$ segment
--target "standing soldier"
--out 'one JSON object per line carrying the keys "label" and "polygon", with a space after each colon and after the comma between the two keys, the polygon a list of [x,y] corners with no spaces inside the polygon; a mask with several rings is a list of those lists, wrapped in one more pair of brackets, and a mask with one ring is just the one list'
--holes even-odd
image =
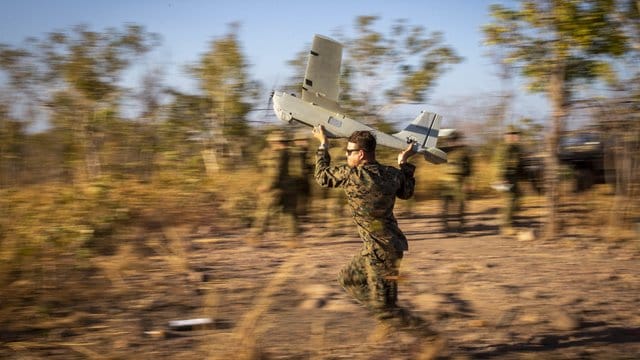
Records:
{"label": "standing soldier", "polygon": [[288,140],[284,132],[276,130],[267,136],[268,148],[260,155],[260,164],[263,169],[261,183],[258,187],[258,197],[254,225],[250,235],[250,243],[255,245],[260,243],[274,220],[278,223],[279,227],[284,229],[289,237],[289,244],[294,244],[299,234],[299,227],[294,213],[295,205],[295,199],[286,192],[291,186],[291,179],[289,172],[290,153],[288,147]]}
{"label": "standing soldier", "polygon": [[441,215],[443,223],[444,231],[456,230],[460,232],[464,232],[464,220],[465,204],[470,187],[469,178],[472,171],[472,160],[468,146],[464,143],[463,134],[459,131],[455,131],[445,139],[447,145],[443,148],[447,154],[447,162],[444,166],[444,175],[441,183],[442,211]]}
{"label": "standing soldier", "polygon": [[518,182],[523,170],[522,150],[519,144],[519,130],[515,127],[510,125],[504,135],[504,144],[499,149],[497,156],[498,175],[501,182],[499,189],[503,192],[505,201],[502,215],[501,228],[502,233],[508,235],[513,234],[513,220],[515,211],[518,209],[521,192]]}
{"label": "standing soldier", "polygon": [[[345,234],[345,227],[349,226],[350,222],[347,215],[346,202],[345,195],[340,192],[336,192],[326,187],[322,187],[314,179],[311,184],[314,197],[315,213],[312,220],[322,222],[325,230],[324,236],[331,237]],[[329,152],[331,159],[337,162],[343,162],[346,160],[344,152],[344,146],[344,145],[331,148]],[[341,140],[336,140],[341,143]]]}
{"label": "standing soldier", "polygon": [[[326,204],[325,208],[328,228],[327,236],[338,236],[346,234],[346,227],[350,226],[349,213],[347,207],[347,203],[345,194],[341,192],[327,191],[325,196],[326,198]],[[337,163],[343,162],[347,160],[344,153],[344,148],[340,147],[336,147],[328,150],[331,157]],[[325,190],[329,190],[328,188],[324,188]]]}
{"label": "standing soldier", "polygon": [[309,141],[308,131],[299,130],[293,134],[293,145],[290,151],[289,174],[291,178],[292,184],[290,191],[292,196],[296,198],[295,205],[295,213],[299,221],[308,215],[309,209],[309,205],[311,198],[311,179],[313,176],[313,164],[310,162],[308,153]]}

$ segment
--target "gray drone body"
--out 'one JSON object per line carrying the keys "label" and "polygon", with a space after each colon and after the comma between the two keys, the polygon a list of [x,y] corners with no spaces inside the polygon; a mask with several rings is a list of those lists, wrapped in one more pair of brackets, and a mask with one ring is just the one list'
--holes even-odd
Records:
{"label": "gray drone body", "polygon": [[303,83],[301,98],[282,92],[273,92],[273,107],[278,119],[288,122],[298,122],[311,127],[322,125],[329,137],[340,138],[349,137],[354,131],[365,130],[373,133],[379,145],[404,150],[409,143],[413,143],[415,152],[422,153],[426,160],[436,164],[445,163],[447,159],[446,153],[436,147],[441,120],[441,116],[437,114],[423,111],[403,130],[394,134],[385,133],[346,116],[338,103],[340,70],[342,54],[342,45],[334,40],[316,34],[314,38]]}

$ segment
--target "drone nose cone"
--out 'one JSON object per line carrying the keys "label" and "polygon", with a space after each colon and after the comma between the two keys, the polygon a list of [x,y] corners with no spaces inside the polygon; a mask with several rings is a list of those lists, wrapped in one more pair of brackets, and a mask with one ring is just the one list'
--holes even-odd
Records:
{"label": "drone nose cone", "polygon": [[286,122],[291,122],[292,118],[291,114],[283,109],[283,99],[284,95],[283,93],[275,92],[273,96],[273,108],[276,115],[279,119]]}

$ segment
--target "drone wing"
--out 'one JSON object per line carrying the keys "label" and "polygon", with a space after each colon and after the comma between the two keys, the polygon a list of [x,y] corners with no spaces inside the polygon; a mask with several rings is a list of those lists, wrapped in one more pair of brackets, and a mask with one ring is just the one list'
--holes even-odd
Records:
{"label": "drone wing", "polygon": [[309,57],[302,88],[302,100],[309,102],[335,112],[341,112],[338,102],[340,69],[342,53],[342,45],[334,40],[319,35],[315,35]]}

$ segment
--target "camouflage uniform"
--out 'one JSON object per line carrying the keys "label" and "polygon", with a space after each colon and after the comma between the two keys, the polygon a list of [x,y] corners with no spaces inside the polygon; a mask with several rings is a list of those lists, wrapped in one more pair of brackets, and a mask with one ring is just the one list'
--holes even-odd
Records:
{"label": "camouflage uniform", "polygon": [[372,162],[351,169],[348,165],[330,166],[330,156],[327,150],[318,150],[316,162],[315,175],[317,181],[322,187],[343,188],[359,234],[363,242],[361,250],[339,274],[339,283],[349,294],[372,311],[381,319],[391,316],[396,309],[397,295],[397,279],[403,252],[408,249],[407,239],[399,228],[393,213],[395,198],[408,199],[413,195],[415,183],[414,173],[415,167],[410,164],[403,164],[400,169]]}
{"label": "camouflage uniform", "polygon": [[[471,173],[472,163],[468,147],[463,145],[452,146],[447,153],[447,163],[443,164],[444,168],[444,174],[441,184],[442,210],[441,215],[445,231],[450,230],[450,222],[458,223],[458,230],[462,232],[464,224],[464,218],[465,204],[467,196],[468,180]],[[453,207],[453,211],[449,210]]]}
{"label": "camouflage uniform", "polygon": [[291,178],[289,174],[289,170],[290,154],[287,148],[283,148],[272,150],[264,151],[259,161],[264,168],[262,178],[264,191],[258,195],[254,225],[251,236],[253,242],[258,242],[261,237],[268,231],[270,225],[276,220],[281,227],[285,229],[286,233],[294,240],[300,231],[298,222],[294,213],[295,207],[295,198],[290,197],[287,190],[291,188]]}
{"label": "camouflage uniform", "polygon": [[292,186],[288,189],[288,193],[295,198],[295,213],[298,218],[307,216],[309,205],[311,198],[311,178],[313,174],[313,167],[308,158],[308,144],[303,140],[307,140],[297,133],[294,139],[296,143],[291,149],[290,153],[289,172],[291,179]]}
{"label": "camouflage uniform", "polygon": [[[321,187],[321,192],[323,200],[323,215],[327,225],[327,236],[344,235],[344,228],[349,226],[350,222],[348,218],[348,211],[346,208],[346,196],[344,193],[332,191],[326,187]],[[342,162],[346,161],[343,148],[335,147],[329,150],[329,154],[330,158],[338,162]],[[315,185],[319,185],[317,181]]]}
{"label": "camouflage uniform", "polygon": [[505,204],[502,215],[501,226],[503,230],[508,230],[512,228],[514,214],[519,206],[519,201],[522,194],[518,182],[523,170],[522,153],[520,146],[515,143],[506,143],[500,149],[497,161],[499,172],[498,174],[500,178],[509,188],[504,193],[504,198]]}

